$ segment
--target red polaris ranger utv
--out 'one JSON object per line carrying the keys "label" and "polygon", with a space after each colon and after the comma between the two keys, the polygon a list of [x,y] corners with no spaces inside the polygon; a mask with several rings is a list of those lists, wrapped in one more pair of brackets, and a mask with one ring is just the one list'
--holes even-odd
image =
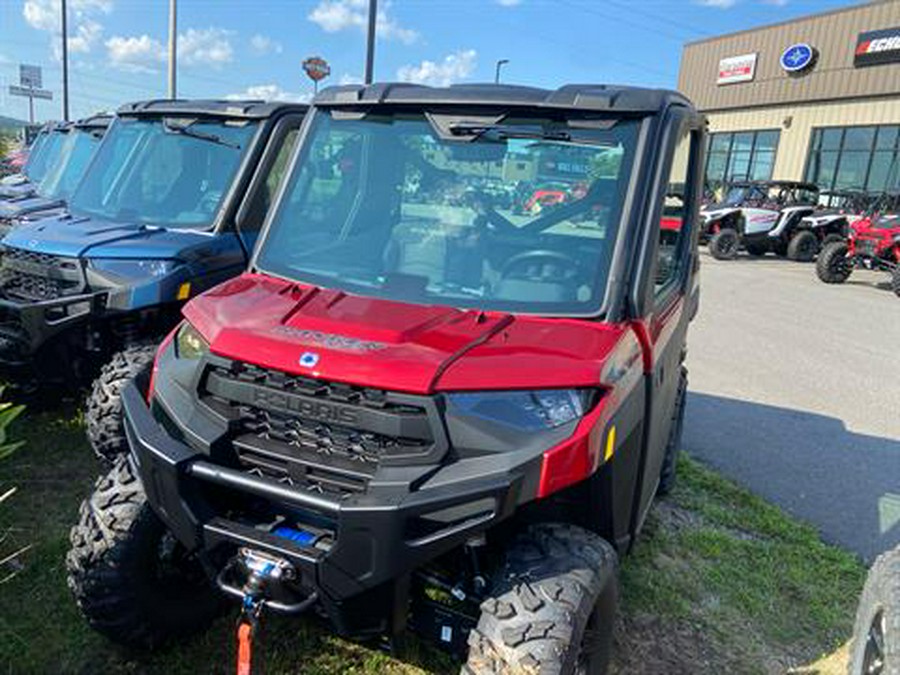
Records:
{"label": "red polaris ranger utv", "polygon": [[[686,334],[698,302],[697,215],[702,182],[704,121],[685,98],[674,92],[575,84],[553,91],[517,86],[465,85],[448,88],[381,84],[331,88],[317,95],[248,272],[189,302],[181,325],[161,344],[151,373],[127,386],[122,397],[130,453],[98,482],[71,534],[69,583],[89,624],[119,643],[144,648],[202,627],[219,610],[222,594],[240,599],[239,662],[244,668],[260,611],[318,612],[347,637],[394,636],[409,627],[462,655],[464,673],[603,673],[609,656],[615,608],[617,554],[629,550],[656,495],[672,488],[684,409]],[[494,200],[524,175],[529,180],[570,181],[581,197],[530,215]],[[547,152],[568,157],[566,174],[542,175]],[[664,209],[670,185],[683,185],[680,214]]]}

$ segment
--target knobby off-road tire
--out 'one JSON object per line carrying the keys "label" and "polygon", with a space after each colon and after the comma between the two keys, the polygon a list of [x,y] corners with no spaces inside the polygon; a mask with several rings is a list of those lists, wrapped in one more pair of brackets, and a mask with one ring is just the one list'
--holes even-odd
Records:
{"label": "knobby off-road tire", "polygon": [[572,525],[546,523],[530,526],[514,540],[504,557],[504,561],[494,578],[491,596],[482,603],[480,621],[470,634],[468,659],[461,671],[462,675],[561,675],[580,674],[601,675],[606,672],[612,646],[612,634],[617,605],[617,556],[611,546],[597,535]]}
{"label": "knobby off-road tire", "polygon": [[891,288],[894,293],[900,298],[900,266],[896,266],[893,270],[891,274]]}
{"label": "knobby off-road tire", "polygon": [[[850,650],[849,675],[900,675],[900,547],[879,556],[869,572],[858,608]],[[880,660],[881,670],[876,666]]]}
{"label": "knobby off-road tire", "polygon": [[720,260],[732,260],[737,257],[739,249],[739,235],[735,230],[728,228],[724,228],[710,238],[708,245],[708,249],[713,258]]}
{"label": "knobby off-road tire", "polygon": [[97,456],[105,461],[111,461],[128,450],[124,427],[121,394],[128,381],[151,368],[156,349],[156,343],[148,341],[132,345],[113,355],[112,359],[103,367],[99,376],[94,382],[86,403],[85,418],[89,443]]}
{"label": "knobby off-road tire", "polygon": [[687,382],[687,369],[682,366],[676,401],[672,416],[672,420],[656,495],[663,496],[669,494],[674,489],[676,482],[677,461],[682,448],[682,434],[684,417],[686,405]]}
{"label": "knobby off-road tire", "polygon": [[825,283],[832,284],[844,283],[849,277],[852,271],[852,266],[847,258],[848,246],[845,242],[833,243],[823,248],[816,262],[816,270],[818,278]]}
{"label": "knobby off-road tire", "polygon": [[807,230],[801,230],[795,234],[790,240],[787,249],[787,255],[788,259],[798,262],[812,262],[815,258],[820,248],[819,241],[815,234]]}
{"label": "knobby off-road tire", "polygon": [[835,243],[846,243],[846,238],[842,235],[836,233],[832,233],[825,236],[822,242],[822,248],[830,244]]}
{"label": "knobby off-road tire", "polygon": [[108,474],[97,481],[92,496],[81,504],[78,524],[70,532],[71,548],[66,557],[68,584],[82,613],[91,627],[115,642],[133,649],[150,649],[170,639],[187,635],[203,628],[221,611],[223,600],[205,576],[199,564],[188,556],[149,507],[143,488],[126,457],[119,457]]}

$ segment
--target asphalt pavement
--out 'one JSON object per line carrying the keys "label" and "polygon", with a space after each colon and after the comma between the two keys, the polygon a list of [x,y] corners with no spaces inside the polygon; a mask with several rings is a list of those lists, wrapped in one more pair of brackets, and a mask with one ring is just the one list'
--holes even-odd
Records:
{"label": "asphalt pavement", "polygon": [[718,262],[704,253],[701,274],[701,309],[689,336],[689,395],[683,444],[688,453],[818,529],[825,540],[849,548],[869,562],[880,552],[900,543],[900,299],[887,288],[888,274],[857,270],[845,285],[830,286],[817,281],[813,264],[794,263],[772,257],[753,259],[743,256],[731,262]]}

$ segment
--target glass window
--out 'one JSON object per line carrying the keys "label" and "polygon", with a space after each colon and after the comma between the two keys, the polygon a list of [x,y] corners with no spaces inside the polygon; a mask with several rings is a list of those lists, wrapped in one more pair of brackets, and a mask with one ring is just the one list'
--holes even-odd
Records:
{"label": "glass window", "polygon": [[684,194],[688,182],[692,136],[689,125],[685,123],[681,130],[675,151],[660,223],[657,253],[657,266],[655,280],[656,293],[663,291],[671,282],[678,278],[680,269],[679,264],[683,259],[680,243],[687,233],[684,226],[685,218],[685,205]]}
{"label": "glass window", "polygon": [[763,180],[771,179],[780,135],[780,130],[761,130],[756,131],[712,133],[707,158],[706,181],[708,186],[714,188],[723,183],[746,179]]}
{"label": "glass window", "polygon": [[259,231],[287,168],[287,164],[297,137],[298,129],[293,128],[275,140],[280,146],[274,160],[268,169],[265,179],[252,197],[252,202],[247,212],[246,218],[241,225],[242,232],[246,234]]}
{"label": "glass window", "polygon": [[257,122],[153,117],[136,119],[121,118],[113,125],[70,202],[72,212],[116,222],[123,221],[167,227],[202,228],[211,226],[257,128]]}
{"label": "glass window", "polygon": [[602,306],[612,254],[633,164],[640,120],[619,120],[607,128],[575,129],[562,120],[539,117],[509,118],[497,127],[462,123],[447,115],[411,113],[382,114],[358,119],[337,119],[322,110],[316,114],[255,261],[260,269],[303,282],[407,302],[539,313],[594,313]]}
{"label": "glass window", "polygon": [[840,127],[814,129],[811,138],[805,173],[806,180],[816,183],[822,190],[845,189],[860,189],[870,191],[879,191],[897,186],[898,163],[900,163],[900,149],[898,143],[900,128],[896,125]]}
{"label": "glass window", "polygon": [[68,199],[81,179],[102,137],[102,131],[92,131],[81,128],[76,128],[69,132],[60,153],[60,159],[54,167],[44,178],[39,185],[38,192],[43,196],[55,199]]}

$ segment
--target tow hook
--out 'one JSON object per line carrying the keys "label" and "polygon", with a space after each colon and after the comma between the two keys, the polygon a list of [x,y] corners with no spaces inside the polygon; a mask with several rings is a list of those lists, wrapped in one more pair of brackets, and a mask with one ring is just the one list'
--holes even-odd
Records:
{"label": "tow hook", "polygon": [[[237,630],[238,653],[237,658],[237,675],[251,675],[252,642],[258,631],[262,610],[267,607],[283,613],[299,613],[311,607],[317,600],[317,594],[313,592],[293,603],[274,598],[290,594],[284,583],[297,580],[297,571],[287,560],[247,548],[241,548],[238,555],[222,569],[217,578],[217,584],[222,591],[241,600],[241,607]],[[246,576],[243,585],[239,586],[231,579],[240,572]]]}

